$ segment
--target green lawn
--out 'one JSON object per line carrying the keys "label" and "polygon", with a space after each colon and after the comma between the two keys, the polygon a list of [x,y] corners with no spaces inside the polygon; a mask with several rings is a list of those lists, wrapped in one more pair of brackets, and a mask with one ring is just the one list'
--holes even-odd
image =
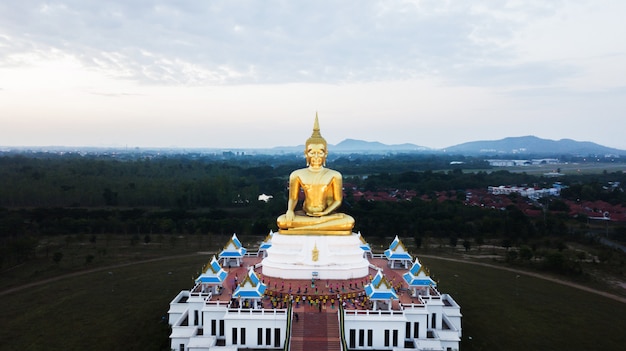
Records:
{"label": "green lawn", "polygon": [[439,291],[451,294],[461,307],[463,330],[461,349],[465,351],[470,350],[621,350],[626,344],[626,318],[626,304],[555,283],[511,272],[473,265],[428,258],[423,258],[423,262],[439,282]]}
{"label": "green lawn", "polygon": [[[211,258],[207,255],[191,255],[187,257],[139,264],[84,274],[2,296],[4,309],[0,315],[0,344],[3,350],[168,350],[168,325],[161,320],[166,316],[170,301],[180,290],[189,288],[202,265]],[[462,350],[620,350],[626,343],[625,326],[626,304],[550,282],[501,270],[424,257],[423,262],[439,282],[440,291],[451,294],[460,305],[463,316],[463,331]]]}
{"label": "green lawn", "polygon": [[188,257],[140,264],[96,272],[57,281],[16,293],[3,296],[3,310],[0,316],[0,348],[4,350],[169,350],[169,330],[166,322],[161,319],[166,316],[170,301],[179,291],[193,286],[192,278],[211,257],[191,255]]}

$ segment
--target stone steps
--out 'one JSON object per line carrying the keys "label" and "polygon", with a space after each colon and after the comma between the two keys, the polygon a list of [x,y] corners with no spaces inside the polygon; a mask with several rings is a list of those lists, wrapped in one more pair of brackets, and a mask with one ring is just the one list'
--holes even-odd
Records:
{"label": "stone steps", "polygon": [[299,321],[295,323],[295,318],[292,327],[291,344],[290,351],[318,351],[322,350],[341,351],[339,325],[337,313],[315,312],[304,312],[299,314]]}

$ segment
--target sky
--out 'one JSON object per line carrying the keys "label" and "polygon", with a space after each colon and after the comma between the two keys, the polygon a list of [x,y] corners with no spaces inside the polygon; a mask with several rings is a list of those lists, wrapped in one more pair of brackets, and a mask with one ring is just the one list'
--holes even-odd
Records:
{"label": "sky", "polygon": [[54,1],[10,0],[0,1],[0,146],[100,146],[209,148],[259,148],[300,145],[309,137],[317,112],[322,134],[331,145],[349,138],[393,144],[409,143],[439,149],[471,141],[530,135],[553,140],[568,138],[626,150],[626,1],[616,0],[484,0],[328,1],[180,0],[176,1],[124,0],[64,0]]}

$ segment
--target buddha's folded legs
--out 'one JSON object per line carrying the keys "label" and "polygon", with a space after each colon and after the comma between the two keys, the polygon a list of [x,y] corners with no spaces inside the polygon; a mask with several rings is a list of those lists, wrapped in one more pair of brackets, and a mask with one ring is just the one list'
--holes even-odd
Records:
{"label": "buddha's folded legs", "polygon": [[303,230],[307,229],[316,230],[349,230],[353,228],[354,224],[354,220],[351,216],[341,213],[336,213],[325,216],[314,217],[303,215],[296,215],[291,223],[287,223],[285,215],[281,215],[277,220],[278,227],[281,229],[290,229],[290,228]]}

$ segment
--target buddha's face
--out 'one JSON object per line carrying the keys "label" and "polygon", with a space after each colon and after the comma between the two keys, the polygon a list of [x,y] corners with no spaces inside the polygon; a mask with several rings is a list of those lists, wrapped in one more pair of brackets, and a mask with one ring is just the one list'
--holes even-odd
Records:
{"label": "buddha's face", "polygon": [[326,147],[322,144],[309,144],[306,146],[305,157],[306,155],[307,164],[312,168],[321,168],[325,163],[327,155]]}

